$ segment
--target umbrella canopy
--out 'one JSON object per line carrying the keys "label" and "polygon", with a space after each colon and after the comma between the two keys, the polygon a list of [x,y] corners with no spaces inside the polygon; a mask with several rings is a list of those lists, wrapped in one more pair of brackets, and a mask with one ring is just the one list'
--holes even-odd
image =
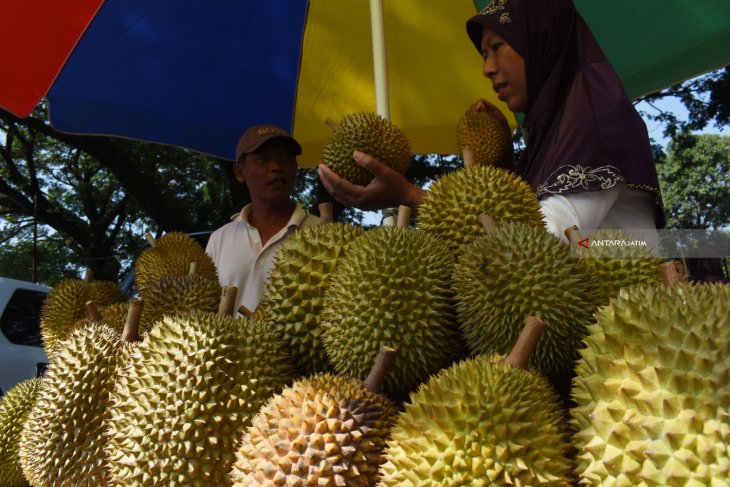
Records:
{"label": "umbrella canopy", "polygon": [[[71,2],[1,0],[0,38],[7,47],[0,76],[0,105],[21,116],[27,115],[44,95],[49,99],[51,124],[59,130],[77,133],[112,135],[176,145],[232,160],[238,135],[249,125],[268,122],[290,129],[305,149],[300,162],[310,166],[318,162],[330,129],[323,123],[328,117],[336,121],[354,111],[376,111],[369,6],[368,0],[268,0],[264,2],[208,0],[78,0]],[[483,2],[467,0],[385,0],[383,10],[391,120],[405,131],[417,153],[455,153],[454,125],[468,105],[481,96],[497,103],[488,81],[481,76],[481,60],[465,34],[464,23]],[[704,0],[700,6],[695,2],[658,0],[601,2],[576,0],[577,6],[601,42],[632,95],[646,93],[730,62],[730,1]]]}

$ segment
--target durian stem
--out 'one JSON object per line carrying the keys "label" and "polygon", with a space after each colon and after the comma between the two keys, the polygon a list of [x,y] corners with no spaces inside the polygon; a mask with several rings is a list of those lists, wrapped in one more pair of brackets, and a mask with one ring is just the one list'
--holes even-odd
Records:
{"label": "durian stem", "polygon": [[462,153],[465,167],[468,167],[476,164],[477,160],[477,156],[476,151],[472,146],[466,146],[462,149]]}
{"label": "durian stem", "polygon": [[94,302],[90,300],[85,303],[85,306],[88,312],[90,317],[93,322],[101,322],[103,318]]}
{"label": "durian stem", "polygon": [[478,218],[480,222],[486,231],[489,232],[493,231],[497,229],[497,224],[494,218],[490,215],[486,213],[481,213]]}
{"label": "durian stem", "polygon": [[86,268],[85,271],[83,279],[83,281],[88,283],[91,282],[92,282],[94,276],[93,275],[93,270],[90,268]]}
{"label": "durian stem", "polygon": [[339,128],[338,124],[336,124],[333,120],[328,118],[328,119],[325,120],[325,124],[334,132],[335,132],[340,129]]}
{"label": "durian stem", "polygon": [[196,262],[191,262],[190,265],[188,276],[191,277],[193,277],[197,275],[198,267],[198,263]]}
{"label": "durian stem", "polygon": [[574,225],[564,230],[564,234],[570,243],[573,247],[577,246],[582,239],[582,237],[578,228],[576,225]]}
{"label": "durian stem", "polygon": [[686,281],[686,275],[681,262],[677,261],[668,261],[660,264],[660,271],[664,285],[671,285],[676,283]]}
{"label": "durian stem", "polygon": [[244,305],[240,305],[238,309],[238,312],[243,315],[249,318],[253,317],[254,313],[245,306]]}
{"label": "durian stem", "polygon": [[218,315],[223,316],[233,316],[234,312],[235,303],[238,289],[234,286],[226,286],[223,290],[222,297],[220,302],[218,311]]}
{"label": "durian stem", "polygon": [[364,381],[364,385],[371,391],[379,395],[387,374],[396,356],[396,350],[389,347],[381,347],[368,376]]}
{"label": "durian stem", "polygon": [[333,212],[333,203],[329,202],[323,202],[318,205],[320,216],[320,224],[332,223],[334,221]]}
{"label": "durian stem", "polygon": [[145,235],[145,237],[148,243],[151,247],[155,247],[156,243],[154,237],[151,232],[147,232]]}
{"label": "durian stem", "polygon": [[529,316],[526,320],[525,324],[509,355],[505,359],[505,361],[515,367],[526,370],[529,362],[529,359],[536,346],[542,332],[545,326],[542,320],[533,316]]}
{"label": "durian stem", "polygon": [[402,228],[408,228],[412,211],[410,207],[404,205],[400,205],[398,209],[398,213],[397,222],[396,226]]}
{"label": "durian stem", "polygon": [[141,316],[143,308],[143,303],[142,299],[137,298],[130,300],[127,317],[124,328],[122,332],[121,340],[126,343],[140,342],[139,329],[141,320]]}

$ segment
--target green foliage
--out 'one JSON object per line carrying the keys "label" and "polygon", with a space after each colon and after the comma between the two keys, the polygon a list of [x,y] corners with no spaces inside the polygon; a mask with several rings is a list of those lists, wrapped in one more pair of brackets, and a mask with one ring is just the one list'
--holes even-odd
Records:
{"label": "green foliage", "polygon": [[667,218],[667,227],[689,229],[713,229],[730,226],[730,137],[710,134],[696,135],[681,133],[675,137],[669,145],[667,157],[657,165]]}

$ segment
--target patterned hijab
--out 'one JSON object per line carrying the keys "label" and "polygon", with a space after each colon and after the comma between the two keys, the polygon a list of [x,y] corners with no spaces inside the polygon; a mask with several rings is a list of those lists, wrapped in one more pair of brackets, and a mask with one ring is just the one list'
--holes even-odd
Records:
{"label": "patterned hijab", "polygon": [[467,33],[477,49],[481,51],[482,30],[485,26],[500,36],[525,60],[527,103],[523,125],[527,132],[527,151],[515,170],[529,182],[540,198],[552,195],[609,189],[623,182],[630,188],[645,190],[654,194],[657,208],[657,225],[662,226],[664,222],[658,182],[646,126],[629,99],[618,76],[585,23],[570,0],[495,0],[467,22]]}

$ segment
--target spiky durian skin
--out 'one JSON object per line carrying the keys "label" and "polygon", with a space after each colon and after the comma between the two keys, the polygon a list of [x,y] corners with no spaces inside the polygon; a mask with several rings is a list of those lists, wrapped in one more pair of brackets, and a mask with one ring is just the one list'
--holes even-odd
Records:
{"label": "spiky durian skin", "polygon": [[40,385],[41,378],[32,378],[19,383],[9,390],[0,401],[0,485],[7,487],[24,487],[28,484],[21,468],[19,454],[19,445],[22,429],[28,417],[35,402]]}
{"label": "spiky durian skin", "polygon": [[320,374],[299,381],[272,398],[254,418],[243,439],[232,474],[234,487],[294,485],[345,486],[372,486],[377,480],[379,467],[382,463],[385,443],[397,412],[387,399],[367,389],[360,381],[328,374]]}
{"label": "spiky durian skin", "polygon": [[397,227],[379,227],[370,230],[349,245],[345,256],[338,262],[337,269],[326,292],[322,318],[324,325],[324,340],[327,356],[337,372],[352,377],[364,379],[382,346],[396,349],[395,361],[386,378],[384,388],[388,393],[405,394],[414,389],[432,373],[452,363],[461,346],[458,329],[455,325],[452,295],[449,276],[455,260],[447,245],[436,237],[424,233]]}
{"label": "spiky durian skin", "polygon": [[497,224],[512,221],[525,222],[542,228],[544,224],[537,199],[529,185],[520,178],[507,170],[490,166],[474,165],[446,174],[433,183],[426,194],[417,216],[417,227],[424,231],[437,235],[449,243],[453,251],[457,252],[462,245],[470,242],[484,233],[484,228],[478,217],[484,212],[493,217]]}
{"label": "spiky durian skin", "polygon": [[636,486],[727,486],[730,478],[730,417],[730,286],[721,284],[703,285],[678,284],[670,286],[642,286],[623,289],[618,297],[599,310],[581,351],[573,391],[578,406],[571,411],[577,432],[574,439],[579,450],[577,470],[583,485]]}
{"label": "spiky durian skin", "polygon": [[221,298],[222,289],[218,282],[198,275],[185,275],[171,274],[162,277],[157,281],[150,284],[145,293],[143,316],[147,321],[157,322],[162,316],[182,312],[196,310],[211,312],[217,312]]}
{"label": "spiky durian skin", "polygon": [[364,229],[346,223],[332,223],[323,225],[304,227],[290,237],[280,248],[277,254],[275,266],[270,275],[267,293],[262,304],[270,326],[282,335],[292,352],[297,375],[307,375],[330,370],[321,337],[323,331],[320,322],[325,290],[334,271],[337,262],[344,253],[347,244],[364,233]]}
{"label": "spiky durian skin", "polygon": [[543,229],[522,223],[506,223],[465,247],[454,269],[453,285],[456,297],[458,318],[470,349],[475,353],[508,353],[519,336],[528,316],[537,316],[545,322],[545,329],[530,359],[531,364],[552,379],[568,378],[578,355],[577,351],[595,310],[603,300],[595,280],[581,260],[571,256],[570,247]]}
{"label": "spiky durian skin", "polygon": [[99,307],[127,301],[127,297],[115,282],[107,281],[85,281],[73,279],[64,281],[53,287],[44,302],[41,313],[41,330],[44,349],[49,357],[56,353],[58,343],[68,337],[78,326],[78,322],[88,317],[88,312],[85,305],[87,301],[92,301]]}
{"label": "spiky durian skin", "polygon": [[147,300],[146,292],[148,288],[158,281],[162,277],[169,274],[188,275],[191,263],[196,261],[198,275],[214,282],[219,282],[218,274],[215,264],[199,243],[187,234],[180,232],[170,232],[156,241],[154,246],[143,251],[135,262],[135,283],[140,294]]}
{"label": "spiky durian skin", "polygon": [[409,141],[401,131],[388,120],[374,113],[364,112],[357,112],[345,116],[340,123],[338,128],[326,142],[323,152],[323,162],[341,177],[355,184],[364,186],[369,183],[373,175],[355,163],[352,157],[355,150],[369,154],[400,173],[405,173],[412,156]]}
{"label": "spiky durian skin", "polygon": [[165,316],[150,332],[147,338],[134,349],[119,375],[114,393],[110,399],[107,453],[112,484],[141,486],[178,485],[199,486],[228,485],[226,477],[235,459],[236,447],[252,417],[270,396],[281,389],[291,378],[289,359],[279,338],[260,321],[219,316],[209,313],[195,311],[189,313]]}
{"label": "spiky durian skin", "polygon": [[88,327],[75,330],[71,336],[59,344],[58,353],[51,358],[48,369],[43,379],[37,400],[23,429],[20,446],[20,457],[24,473],[33,487],[63,485],[86,486],[106,485],[108,480],[104,459],[103,429],[108,413],[106,405],[116,373],[125,356],[119,351],[119,337],[112,329],[100,324],[92,324]]}
{"label": "spiky durian skin", "polygon": [[610,298],[617,296],[621,288],[639,285],[658,284],[662,283],[660,269],[661,259],[656,258],[649,247],[620,245],[610,246],[599,246],[594,244],[595,240],[605,240],[629,242],[637,240],[624,231],[617,229],[602,229],[591,232],[588,249],[579,246],[574,248],[595,276],[604,294],[606,304]]}
{"label": "spiky durian skin", "polygon": [[396,420],[386,451],[386,461],[381,468],[380,486],[396,486],[443,487],[502,485],[568,485],[571,478],[572,464],[568,457],[569,446],[566,427],[557,398],[547,381],[538,374],[515,368],[497,356],[483,355],[461,362],[438,373],[416,391]]}
{"label": "spiky durian skin", "polygon": [[487,112],[466,112],[457,123],[456,130],[456,136],[458,148],[461,154],[465,146],[471,146],[476,152],[477,157],[476,164],[496,166],[504,162],[512,148],[512,143],[510,133],[497,118]]}

